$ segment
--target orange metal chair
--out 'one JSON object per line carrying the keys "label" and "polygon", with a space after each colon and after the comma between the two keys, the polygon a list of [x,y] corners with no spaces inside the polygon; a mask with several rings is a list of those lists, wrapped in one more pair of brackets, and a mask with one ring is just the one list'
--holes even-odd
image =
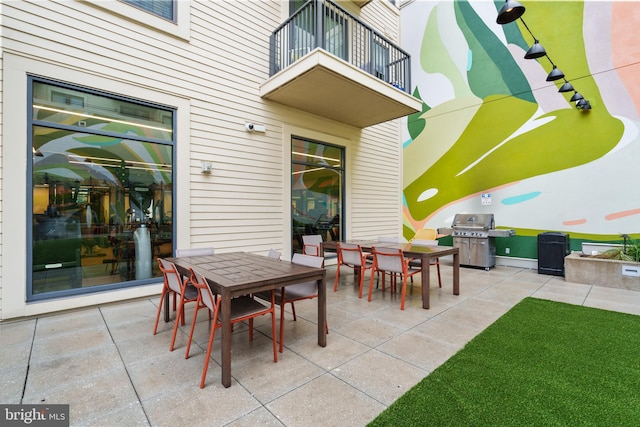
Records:
{"label": "orange metal chair", "polygon": [[337,291],[339,281],[341,264],[360,271],[357,272],[359,279],[359,296],[362,297],[364,277],[366,270],[372,268],[371,254],[363,253],[360,245],[337,242],[337,250],[338,260],[334,285],[334,292]]}
{"label": "orange metal chair", "polygon": [[437,230],[432,228],[424,228],[416,230],[416,233],[412,239],[412,240],[416,239],[421,240],[433,240],[437,239]]}
{"label": "orange metal chair", "polygon": [[[425,240],[413,239],[411,243],[417,246],[438,246],[439,243],[438,240]],[[442,285],[440,267],[440,262],[439,258],[431,258],[430,261],[430,265],[436,265],[439,286],[441,289]],[[422,261],[419,259],[411,259],[409,266],[416,268],[422,268]]]}
{"label": "orange metal chair", "polygon": [[302,235],[303,243],[303,248],[302,253],[306,255],[319,256],[320,250],[320,245],[323,241],[322,236],[320,235]]}
{"label": "orange metal chair", "polygon": [[[390,236],[379,236],[378,238],[378,242],[381,243],[400,243],[404,242],[402,237]],[[392,280],[391,286],[395,286],[396,274],[392,274],[390,279]],[[382,288],[384,292],[385,286],[385,275],[386,274],[382,273]]]}
{"label": "orange metal chair", "polygon": [[[191,269],[191,281],[198,291],[197,305],[195,310],[184,359],[188,359],[198,311],[203,308],[207,308],[209,313],[213,313],[213,318],[200,386],[200,388],[204,388],[206,377],[216,330],[222,326],[220,319],[220,310],[221,298],[215,298],[205,278]],[[275,316],[274,295],[272,291],[271,294],[270,304],[267,306],[249,296],[236,297],[231,299],[231,325],[239,322],[248,321],[249,327],[249,336],[250,342],[253,338],[253,318],[271,313],[272,325],[272,334],[274,362],[277,363],[276,321]]]}
{"label": "orange metal chair", "polygon": [[270,249],[267,256],[273,259],[280,260],[281,256],[281,252],[275,249]]}
{"label": "orange metal chair", "polygon": [[[417,229],[416,233],[410,242],[413,244],[424,246],[438,245],[437,236],[438,238],[438,233],[436,229],[430,228]],[[439,287],[442,287],[441,277],[440,270],[440,263],[439,258],[430,260],[430,265],[436,265],[438,275]],[[417,268],[421,268],[421,260],[411,260],[410,266]]]}
{"label": "orange metal chair", "polygon": [[[291,304],[293,319],[295,322],[297,318],[294,302],[302,300],[317,298],[318,294],[317,282],[311,281],[274,290],[275,300],[275,304],[280,305],[280,341],[279,350],[282,354],[284,343],[284,317],[285,315],[284,308],[287,303]],[[298,264],[318,268],[322,268],[324,263],[324,258],[310,255],[298,254],[294,254],[291,263]],[[254,296],[267,301],[269,296],[267,292],[259,292],[253,295]],[[325,326],[328,334],[328,325]]]}
{"label": "orange metal chair", "polygon": [[[280,339],[279,350],[282,354],[284,343],[284,308],[287,303],[291,303],[294,321],[297,320],[295,309],[294,302],[318,297],[318,285],[316,281],[311,281],[285,287],[274,291],[276,304],[280,305]],[[301,254],[294,254],[291,263],[318,268],[322,268],[324,263],[324,258],[320,257]],[[325,326],[328,334],[328,325]]]}
{"label": "orange metal chair", "polygon": [[[401,249],[383,248],[372,247],[373,261],[369,288],[368,301],[371,301],[372,295],[374,276],[376,272],[400,274],[402,278],[401,301],[401,310],[404,310],[406,292],[407,278],[419,273],[421,269],[415,269],[409,266],[409,260],[405,259],[404,253]],[[392,283],[392,293],[396,284]]]}
{"label": "orange metal chair", "polygon": [[176,312],[176,300],[179,296],[179,302],[177,305],[177,312],[169,351],[173,351],[174,347],[179,323],[185,324],[184,307],[185,303],[197,301],[198,293],[196,288],[190,284],[189,278],[182,279],[174,264],[161,258],[157,258],[159,268],[163,274],[164,278],[164,282],[157,313],[153,334],[156,334],[162,306],[166,296],[173,295],[173,308]]}

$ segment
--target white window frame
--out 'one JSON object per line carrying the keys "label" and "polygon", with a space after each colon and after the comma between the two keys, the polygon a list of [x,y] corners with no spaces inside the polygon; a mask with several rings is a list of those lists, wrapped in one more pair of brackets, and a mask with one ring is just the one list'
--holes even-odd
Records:
{"label": "white window frame", "polygon": [[150,27],[188,41],[190,37],[190,1],[176,1],[176,14],[175,21],[171,21],[130,4],[117,0],[85,0],[85,2],[99,8],[107,11],[113,14],[118,15],[127,20],[136,22],[143,26]]}

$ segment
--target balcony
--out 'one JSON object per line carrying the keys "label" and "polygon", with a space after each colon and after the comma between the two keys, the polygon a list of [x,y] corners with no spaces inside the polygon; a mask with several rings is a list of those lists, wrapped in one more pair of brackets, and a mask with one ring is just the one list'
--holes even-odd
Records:
{"label": "balcony", "polygon": [[270,78],[261,85],[259,94],[262,98],[361,128],[381,123],[421,111],[421,101],[411,96],[410,56],[379,33],[330,0],[310,0],[273,32],[270,41]]}

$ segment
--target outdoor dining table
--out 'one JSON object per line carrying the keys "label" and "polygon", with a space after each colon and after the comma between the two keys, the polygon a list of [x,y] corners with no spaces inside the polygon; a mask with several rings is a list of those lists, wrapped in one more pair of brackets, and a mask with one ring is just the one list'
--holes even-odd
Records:
{"label": "outdoor dining table", "polygon": [[[375,240],[350,240],[343,243],[360,245],[363,251],[370,251],[372,247],[402,249],[407,258],[421,259],[422,264],[421,283],[421,289],[423,308],[430,309],[430,294],[429,292],[430,280],[429,268],[431,259],[449,255],[453,255],[453,295],[459,295],[459,274],[460,268],[459,249],[454,247],[442,246],[435,245],[429,246],[416,245],[411,243],[395,243],[379,242]],[[321,243],[320,252],[320,256],[324,256],[324,250],[337,251],[337,241],[329,241]]]}
{"label": "outdoor dining table", "polygon": [[282,261],[260,255],[242,252],[233,252],[212,255],[164,258],[174,263],[179,273],[185,276],[190,274],[189,268],[192,268],[204,276],[213,292],[218,294],[221,298],[221,312],[222,330],[221,343],[222,381],[223,387],[229,387],[231,383],[231,337],[232,331],[230,319],[231,300],[233,297],[251,294],[263,291],[269,291],[290,285],[311,281],[318,281],[318,346],[326,347],[326,301],[325,270],[291,263],[287,261]]}

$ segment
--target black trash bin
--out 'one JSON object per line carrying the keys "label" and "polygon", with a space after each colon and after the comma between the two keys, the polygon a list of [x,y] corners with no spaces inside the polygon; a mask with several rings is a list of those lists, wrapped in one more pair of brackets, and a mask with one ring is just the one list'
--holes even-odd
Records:
{"label": "black trash bin", "polygon": [[538,273],[552,275],[561,276],[565,276],[564,262],[564,258],[570,254],[570,239],[568,234],[556,232],[546,232],[538,235]]}

